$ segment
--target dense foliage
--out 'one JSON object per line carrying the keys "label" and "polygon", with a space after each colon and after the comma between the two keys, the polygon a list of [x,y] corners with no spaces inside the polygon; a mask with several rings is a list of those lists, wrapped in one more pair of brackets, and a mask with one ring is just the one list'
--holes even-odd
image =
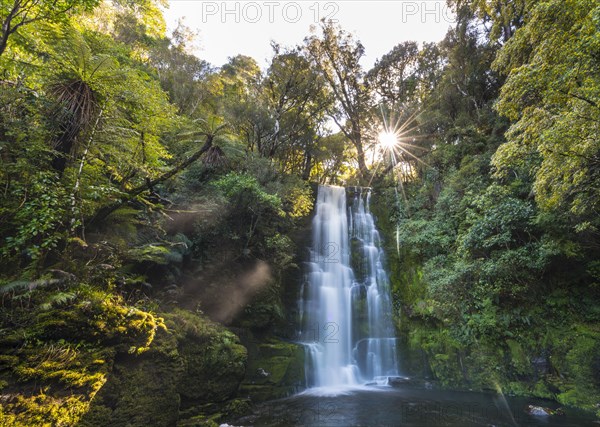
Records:
{"label": "dense foliage", "polygon": [[[398,233],[399,258],[393,261],[395,290],[402,318],[400,323],[414,347],[426,349],[434,375],[448,384],[489,388],[517,394],[531,394],[595,409],[600,395],[596,380],[600,371],[599,286],[598,157],[600,153],[598,119],[599,59],[597,55],[600,10],[593,2],[540,1],[522,8],[516,17],[486,15],[490,2],[460,2],[459,23],[440,46],[447,61],[432,93],[424,99],[422,128],[429,152],[414,163],[415,175],[404,184],[406,200],[381,187],[388,203],[397,205],[389,211],[393,226],[387,234]],[[483,26],[472,15],[487,17]],[[396,250],[396,241],[391,241],[388,250]],[[518,22],[516,27],[499,30]]]}

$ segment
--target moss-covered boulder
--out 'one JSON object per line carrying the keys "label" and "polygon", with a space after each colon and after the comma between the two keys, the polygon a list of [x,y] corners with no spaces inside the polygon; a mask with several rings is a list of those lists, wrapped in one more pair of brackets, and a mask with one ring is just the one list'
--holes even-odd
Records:
{"label": "moss-covered boulder", "polygon": [[111,420],[111,425],[118,426],[142,426],[146,425],[167,426],[175,425],[179,416],[180,399],[178,391],[178,383],[184,371],[184,365],[177,349],[178,344],[175,336],[170,332],[159,332],[150,350],[141,355],[121,355],[115,360],[114,367],[107,382],[95,398],[88,413],[84,415],[80,425],[87,427],[101,426],[105,420]]}
{"label": "moss-covered boulder", "polygon": [[228,414],[229,401],[236,393],[245,373],[247,355],[244,347],[240,345],[237,336],[224,328],[196,314],[183,310],[176,310],[164,315],[167,330],[158,334],[149,350],[140,356],[129,355],[118,358],[108,382],[98,394],[91,408],[82,421],[81,426],[101,426],[109,418],[112,426],[137,426],[210,425]]}
{"label": "moss-covered boulder", "polygon": [[255,341],[248,344],[250,353],[246,375],[240,389],[240,396],[249,397],[254,403],[288,396],[300,390],[304,385],[305,380],[304,367],[304,349],[299,345],[277,339],[272,336],[259,342]]}
{"label": "moss-covered boulder", "polygon": [[233,397],[236,393],[246,371],[247,352],[245,347],[240,344],[237,336],[219,325],[205,320],[198,322],[198,317],[184,311],[177,311],[171,316],[165,316],[167,325],[172,324],[178,337],[178,349],[184,365],[184,372],[178,386],[178,390],[181,396],[181,411],[188,411],[196,405],[203,402],[222,402]]}
{"label": "moss-covered boulder", "polygon": [[97,290],[82,287],[68,302],[54,308],[16,311],[26,322],[13,315],[20,327],[0,330],[0,425],[29,427],[78,425],[88,427],[111,425],[117,427],[173,426],[193,418],[193,425],[208,425],[229,415],[238,416],[248,409],[248,401],[235,398],[246,371],[247,353],[235,334],[199,314],[177,309],[159,316],[127,305],[122,298]]}
{"label": "moss-covered boulder", "polygon": [[[126,355],[137,357],[149,349],[158,330],[165,331],[162,318],[126,304],[122,297],[83,285],[73,287],[69,292],[49,290],[30,295],[36,304],[12,307],[9,317],[1,316],[0,343],[0,390],[2,407],[0,413],[0,425],[21,426],[73,426],[88,412],[95,397],[111,378],[116,358]],[[41,304],[38,300],[51,302]]]}

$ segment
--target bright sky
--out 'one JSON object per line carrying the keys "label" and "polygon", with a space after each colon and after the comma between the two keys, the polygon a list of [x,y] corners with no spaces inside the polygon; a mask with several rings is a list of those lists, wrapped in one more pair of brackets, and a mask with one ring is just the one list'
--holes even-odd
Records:
{"label": "bright sky", "polygon": [[344,29],[353,33],[362,42],[366,49],[363,65],[369,69],[376,60],[402,41],[412,40],[420,42],[441,41],[455,18],[444,0],[411,1],[407,0],[387,1],[311,1],[216,1],[194,0],[169,0],[170,7],[164,12],[170,30],[175,28],[179,19],[184,18],[184,24],[199,33],[198,56],[216,66],[224,65],[227,59],[240,53],[253,57],[263,67],[272,53],[269,41],[274,40],[283,46],[292,46],[300,43],[310,32],[310,26],[325,18],[337,20]]}

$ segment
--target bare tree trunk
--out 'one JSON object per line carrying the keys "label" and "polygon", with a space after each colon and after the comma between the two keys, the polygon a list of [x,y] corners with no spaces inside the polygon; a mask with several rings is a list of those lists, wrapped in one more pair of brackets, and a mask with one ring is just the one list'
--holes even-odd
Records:
{"label": "bare tree trunk", "polygon": [[12,27],[12,22],[15,17],[20,9],[20,2],[16,1],[11,9],[2,23],[0,39],[0,55],[2,55],[6,49],[8,41],[10,35],[15,32],[18,27]]}
{"label": "bare tree trunk", "polygon": [[1,56],[6,49],[8,40],[8,38],[9,34],[3,31],[1,36],[0,39],[0,54]]}
{"label": "bare tree trunk", "polygon": [[360,172],[363,177],[367,175],[368,171],[366,164],[365,158],[365,154],[361,143],[356,143],[355,141],[355,146],[357,150],[357,158]]}
{"label": "bare tree trunk", "polygon": [[[76,201],[77,193],[79,190],[82,172],[86,161],[89,150],[93,142],[97,127],[102,117],[103,113],[103,109],[101,109],[96,120],[93,128],[88,139],[88,142],[82,155],[77,173],[76,180],[74,187],[71,194],[71,209],[72,213],[71,224],[73,230],[76,220]],[[83,228],[83,222],[82,225]]]}
{"label": "bare tree trunk", "polygon": [[357,159],[359,167],[359,172],[363,178],[367,176],[368,170],[366,164],[365,155],[362,143],[362,137],[359,124],[354,122],[353,121],[352,128],[352,141],[356,148],[357,152]]}
{"label": "bare tree trunk", "polygon": [[312,155],[310,151],[306,151],[305,156],[304,169],[303,167],[302,179],[306,181],[308,181],[309,180],[312,168]]}

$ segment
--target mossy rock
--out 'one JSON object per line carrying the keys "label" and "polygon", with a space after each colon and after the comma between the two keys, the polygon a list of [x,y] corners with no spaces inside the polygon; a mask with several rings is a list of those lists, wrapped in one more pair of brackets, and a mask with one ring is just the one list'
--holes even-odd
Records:
{"label": "mossy rock", "polygon": [[223,406],[222,412],[228,417],[239,417],[247,414],[251,412],[251,402],[247,399],[234,399],[227,402],[227,404]]}
{"label": "mossy rock", "polygon": [[531,363],[527,355],[522,346],[518,341],[511,339],[507,339],[506,342],[508,348],[512,366],[515,372],[519,375],[530,375],[533,373]]}
{"label": "mossy rock", "polygon": [[366,256],[363,244],[358,238],[352,237],[350,240],[350,263],[355,275],[355,280],[363,284],[367,276],[366,265]]}
{"label": "mossy rock", "polygon": [[501,389],[502,393],[514,396],[527,396],[531,394],[528,385],[522,382],[515,381],[509,382],[506,386]]}
{"label": "mossy rock", "polygon": [[286,357],[288,358],[295,357],[299,348],[303,348],[301,346],[291,343],[275,339],[270,339],[265,342],[260,344],[259,347],[260,356],[264,358],[277,357]]}
{"label": "mossy rock", "polygon": [[177,427],[219,427],[220,424],[219,420],[223,417],[219,412],[218,414],[206,415],[198,415],[188,419],[182,420],[177,423]]}
{"label": "mossy rock", "polygon": [[240,395],[249,397],[254,401],[258,402],[287,396],[299,390],[304,384],[304,349],[299,345],[268,337],[265,342],[256,345],[249,358],[247,373],[240,391]]}
{"label": "mossy rock", "polygon": [[234,321],[235,325],[240,327],[259,331],[272,330],[273,326],[282,323],[284,319],[283,308],[280,295],[280,284],[272,282],[265,289],[254,296],[251,303],[247,305]]}
{"label": "mossy rock", "polygon": [[551,392],[547,384],[543,381],[538,381],[534,386],[533,388],[532,395],[536,397],[547,399],[555,399],[555,394]]}
{"label": "mossy rock", "polygon": [[261,385],[242,384],[240,388],[239,395],[246,396],[254,403],[258,403],[288,397],[295,393],[297,390],[291,387],[285,386]]}
{"label": "mossy rock", "polygon": [[213,337],[210,341],[196,342],[192,340],[187,340],[180,343],[180,351],[185,363],[184,373],[179,388],[183,402],[206,401],[212,401],[219,402],[224,401],[233,396],[244,376],[246,368],[246,349],[232,340],[230,336]]}
{"label": "mossy rock", "polygon": [[205,403],[188,409],[179,413],[179,420],[176,426],[210,426],[219,425],[228,420],[237,419],[248,414],[252,413],[252,408],[249,399],[241,398],[236,398],[225,402],[213,403]]}
{"label": "mossy rock", "polygon": [[178,391],[178,382],[184,371],[183,363],[177,352],[177,340],[172,334],[164,332],[158,334],[150,350],[141,355],[123,355],[117,359],[108,381],[98,394],[92,405],[90,410],[83,418],[80,424],[83,427],[101,426],[109,418],[112,426],[170,426],[175,424],[178,418],[180,399]]}
{"label": "mossy rock", "polygon": [[[168,330],[158,333],[150,349],[141,355],[123,355],[117,359],[108,383],[101,390],[81,425],[90,427],[105,425],[105,420],[111,419],[111,426],[126,426],[131,427],[187,425],[212,426],[221,418],[222,407],[227,405],[226,401],[236,393],[245,373],[246,349],[240,345],[237,336],[221,326],[193,313],[182,310],[176,310],[164,315]],[[233,406],[229,409],[235,412]]]}
{"label": "mossy rock", "polygon": [[0,341],[0,351],[7,356],[2,359],[3,404],[0,425],[28,426],[75,425],[84,417],[97,402],[100,390],[104,390],[113,376],[115,356],[129,352],[134,357],[149,348],[158,330],[164,331],[162,321],[159,317],[126,304],[123,298],[82,284],[68,301],[57,305],[37,306],[31,310],[14,314],[21,316],[18,323],[22,326]]}

